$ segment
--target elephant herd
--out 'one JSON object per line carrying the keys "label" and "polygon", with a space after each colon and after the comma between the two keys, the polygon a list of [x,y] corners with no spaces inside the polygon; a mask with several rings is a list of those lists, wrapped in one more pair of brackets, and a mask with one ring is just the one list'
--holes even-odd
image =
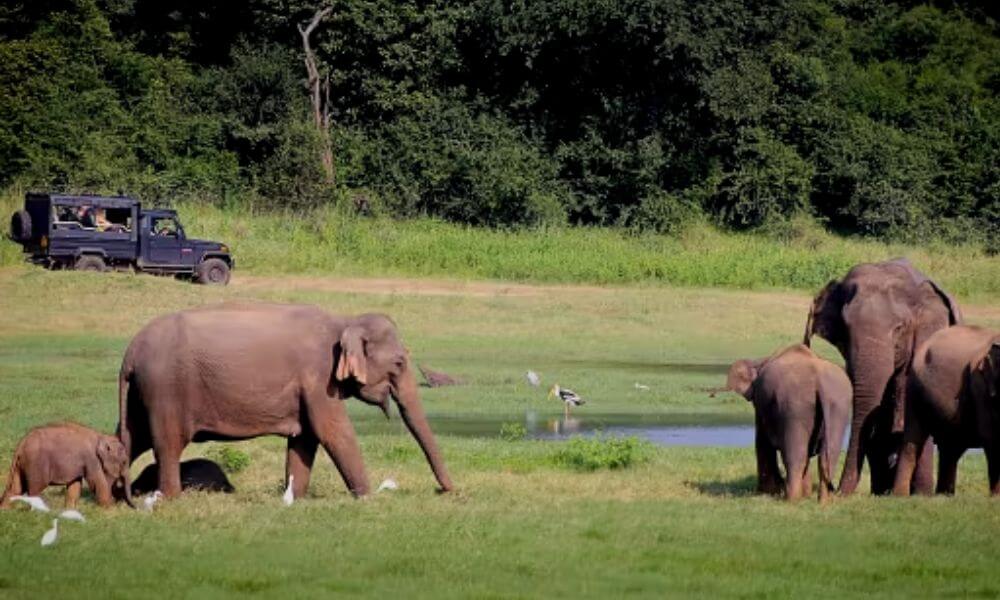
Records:
{"label": "elephant herd", "polygon": [[[968,448],[984,448],[991,494],[1000,494],[1000,332],[963,325],[960,309],[952,297],[904,259],[855,266],[841,279],[832,281],[815,297],[807,318],[803,343],[756,361],[737,361],[730,370],[728,386],[754,402],[757,426],[758,490],[777,493],[781,477],[777,470],[775,451],[782,453],[786,471],[785,493],[792,499],[808,491],[808,456],[819,454],[821,497],[832,489],[829,470],[836,461],[850,414],[850,437],[838,491],[847,496],[856,490],[864,463],[868,462],[872,493],[929,493],[934,489],[933,444],[939,448],[938,493],[954,493],[957,461]],[[826,339],[838,349],[846,362],[846,373],[816,356],[808,347],[814,334]]]}
{"label": "elephant herd", "polygon": [[[809,312],[803,343],[756,361],[739,361],[731,368],[729,386],[755,402],[759,490],[780,492],[782,479],[774,456],[780,451],[785,464],[785,491],[790,499],[809,492],[808,455],[819,454],[820,498],[835,490],[832,474],[848,424],[851,432],[839,492],[846,495],[856,490],[865,460],[869,466],[873,493],[929,492],[933,487],[932,442],[940,449],[938,492],[954,492],[956,462],[967,447],[985,448],[992,494],[1000,494],[1000,333],[962,325],[962,314],[953,298],[904,259],[853,267],[842,280],[831,281],[816,297]],[[286,475],[296,499],[306,492],[318,446],[322,445],[353,495],[366,496],[370,487],[359,445],[343,401],[352,396],[389,412],[389,398],[394,399],[402,419],[424,453],[441,491],[452,490],[452,483],[422,406],[412,364],[392,320],[385,315],[337,316],[311,306],[248,303],[195,308],[159,317],[145,326],[128,345],[120,370],[118,440],[129,463],[151,448],[158,466],[158,489],[168,498],[181,493],[181,453],[190,442],[245,439],[274,434],[287,438]],[[808,346],[813,335],[821,336],[837,347],[845,359],[847,372],[817,357]],[[131,505],[130,485],[121,493]]]}

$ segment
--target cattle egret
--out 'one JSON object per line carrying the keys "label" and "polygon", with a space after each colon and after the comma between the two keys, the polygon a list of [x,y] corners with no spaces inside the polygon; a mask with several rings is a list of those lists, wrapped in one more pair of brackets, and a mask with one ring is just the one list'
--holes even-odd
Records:
{"label": "cattle egret", "polygon": [[26,503],[30,506],[31,510],[43,512],[48,512],[50,510],[42,498],[37,496],[31,496],[17,495],[10,498],[11,501],[18,501]]}
{"label": "cattle egret", "polygon": [[635,389],[642,391],[646,391],[650,390],[650,386],[646,385],[636,382],[634,385]]}
{"label": "cattle egret", "polygon": [[528,370],[525,375],[527,380],[532,386],[537,387],[540,385],[541,381],[539,375],[532,370]]}
{"label": "cattle egret", "polygon": [[385,490],[394,490],[398,489],[398,485],[393,479],[389,478],[384,480],[379,486],[375,492],[381,492]]}
{"label": "cattle egret", "polygon": [[293,484],[294,476],[289,474],[288,479],[288,484],[286,489],[283,495],[283,502],[285,506],[291,506],[295,499],[293,489]]}
{"label": "cattle egret", "polygon": [[79,511],[71,509],[62,511],[59,515],[61,519],[82,522],[86,521],[85,517]]}
{"label": "cattle egret", "polygon": [[547,397],[554,397],[564,401],[565,417],[569,418],[570,406],[580,406],[586,402],[577,394],[571,390],[562,388],[557,384],[552,386]]}
{"label": "cattle egret", "polygon": [[53,519],[53,524],[52,528],[46,531],[41,540],[41,546],[49,546],[55,543],[58,533],[57,524],[58,526],[58,519]]}
{"label": "cattle egret", "polygon": [[160,490],[156,490],[151,494],[147,496],[144,500],[144,506],[147,511],[152,511],[154,506],[163,496],[162,492]]}

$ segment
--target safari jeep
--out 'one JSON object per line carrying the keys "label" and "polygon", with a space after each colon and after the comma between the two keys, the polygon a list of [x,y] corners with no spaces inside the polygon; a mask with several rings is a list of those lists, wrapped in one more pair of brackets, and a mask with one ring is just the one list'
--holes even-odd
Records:
{"label": "safari jeep", "polygon": [[189,277],[201,283],[223,285],[228,283],[234,263],[227,246],[221,243],[187,238],[174,209],[143,209],[139,201],[131,198],[81,195],[61,195],[30,193],[25,196],[24,208],[14,213],[11,219],[10,238],[22,245],[28,261],[51,268],[67,268],[86,271],[101,271],[132,268],[141,272]]}

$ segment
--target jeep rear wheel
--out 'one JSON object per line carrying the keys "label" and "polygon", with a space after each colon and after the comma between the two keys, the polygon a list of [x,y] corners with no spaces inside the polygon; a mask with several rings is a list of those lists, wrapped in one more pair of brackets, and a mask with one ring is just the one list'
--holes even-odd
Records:
{"label": "jeep rear wheel", "polygon": [[210,258],[203,261],[197,269],[196,278],[199,283],[207,285],[225,285],[229,282],[230,276],[230,269],[228,264],[221,259],[215,258]]}
{"label": "jeep rear wheel", "polygon": [[30,240],[32,236],[32,223],[30,215],[26,210],[19,210],[12,215],[10,225],[10,235],[13,240],[17,242],[24,242]]}
{"label": "jeep rear wheel", "polygon": [[106,270],[106,265],[102,257],[91,255],[84,255],[79,257],[75,263],[74,270],[89,272],[102,272]]}

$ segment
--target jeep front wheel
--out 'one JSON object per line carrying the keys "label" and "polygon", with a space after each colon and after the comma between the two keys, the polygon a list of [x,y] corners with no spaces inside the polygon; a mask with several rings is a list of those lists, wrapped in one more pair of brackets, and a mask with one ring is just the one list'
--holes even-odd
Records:
{"label": "jeep front wheel", "polygon": [[89,272],[102,272],[106,270],[106,265],[102,257],[91,255],[85,255],[80,257],[75,261],[74,270]]}
{"label": "jeep front wheel", "polygon": [[230,269],[228,264],[223,260],[216,258],[210,258],[203,261],[199,266],[196,274],[196,278],[199,283],[207,285],[225,285],[229,282],[230,276]]}

